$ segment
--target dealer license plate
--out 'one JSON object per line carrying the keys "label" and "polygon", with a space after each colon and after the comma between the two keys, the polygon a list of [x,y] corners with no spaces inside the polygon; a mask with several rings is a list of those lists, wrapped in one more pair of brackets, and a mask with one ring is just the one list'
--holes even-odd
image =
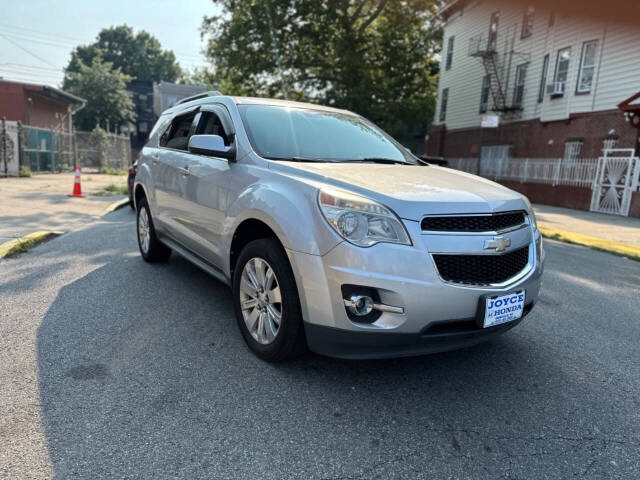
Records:
{"label": "dealer license plate", "polygon": [[525,290],[495,297],[487,297],[485,301],[485,314],[483,327],[485,328],[509,322],[520,318],[523,313],[525,298]]}

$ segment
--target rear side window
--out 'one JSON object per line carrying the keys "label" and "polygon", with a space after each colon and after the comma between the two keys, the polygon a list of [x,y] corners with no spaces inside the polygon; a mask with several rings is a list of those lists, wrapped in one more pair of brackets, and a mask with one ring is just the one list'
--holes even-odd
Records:
{"label": "rear side window", "polygon": [[192,113],[175,118],[167,129],[163,133],[160,138],[160,146],[162,147],[187,151],[188,147],[188,141],[191,133],[193,133],[191,129],[196,112],[192,112]]}

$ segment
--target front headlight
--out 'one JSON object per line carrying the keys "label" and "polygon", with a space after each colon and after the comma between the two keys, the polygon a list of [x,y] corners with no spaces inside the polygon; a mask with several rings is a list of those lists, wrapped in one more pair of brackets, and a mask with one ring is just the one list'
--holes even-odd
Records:
{"label": "front headlight", "polygon": [[337,233],[351,243],[363,247],[368,247],[383,242],[411,245],[408,233],[397,216],[388,208],[374,201],[358,195],[335,190],[320,190],[318,198],[320,209],[327,221]]}

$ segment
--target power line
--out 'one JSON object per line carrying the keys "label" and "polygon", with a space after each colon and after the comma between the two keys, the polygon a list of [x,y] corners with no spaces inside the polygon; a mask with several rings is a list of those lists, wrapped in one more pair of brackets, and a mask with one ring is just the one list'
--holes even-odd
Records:
{"label": "power line", "polygon": [[61,84],[61,80],[39,77],[33,77],[27,76],[11,73],[5,74],[0,72],[0,77],[4,80],[27,83],[38,84],[54,85],[56,86]]}
{"label": "power line", "polygon": [[68,49],[75,48],[76,44],[51,41],[48,41],[37,38],[26,36],[28,35],[21,35],[1,30],[0,31],[3,35],[18,40],[36,43],[42,44],[59,48]]}
{"label": "power line", "polygon": [[14,63],[1,63],[0,68],[3,68],[3,66],[6,66],[26,69],[30,69],[43,70],[55,72],[63,72],[63,69],[57,68],[42,67],[38,66],[24,64]]}
{"label": "power line", "polygon": [[27,28],[20,26],[16,26],[4,23],[0,23],[0,27],[12,29],[17,30],[21,33],[28,31],[32,32],[37,35],[41,36],[45,36],[56,38],[56,39],[61,38],[65,38],[71,41],[76,42],[83,42],[86,40],[81,40],[77,38],[67,36],[56,33],[50,33],[38,30]]}
{"label": "power line", "polygon": [[35,54],[19,44],[19,43],[15,42],[0,32],[0,36],[15,46],[19,48],[28,54],[37,59],[53,67],[55,67],[56,66]]}

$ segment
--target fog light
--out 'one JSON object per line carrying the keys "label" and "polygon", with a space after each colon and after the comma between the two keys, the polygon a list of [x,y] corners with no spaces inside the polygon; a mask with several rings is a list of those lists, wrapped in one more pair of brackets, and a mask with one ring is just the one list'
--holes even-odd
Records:
{"label": "fog light", "polygon": [[373,310],[374,302],[372,298],[368,296],[364,295],[352,295],[349,299],[345,299],[345,305],[351,313],[357,316],[364,316],[369,314]]}

